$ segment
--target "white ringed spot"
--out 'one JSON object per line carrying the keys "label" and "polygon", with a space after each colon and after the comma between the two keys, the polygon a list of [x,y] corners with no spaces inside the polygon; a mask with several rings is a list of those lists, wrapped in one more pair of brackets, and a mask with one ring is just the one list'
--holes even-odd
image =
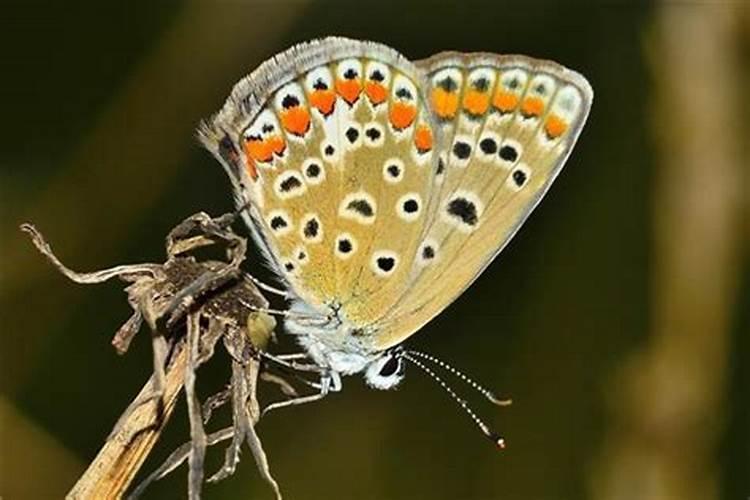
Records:
{"label": "white ringed spot", "polygon": [[353,220],[361,224],[368,225],[373,224],[376,218],[377,206],[375,198],[365,191],[358,191],[345,195],[339,206],[338,215],[343,218]]}
{"label": "white ringed spot", "polygon": [[300,237],[305,241],[309,243],[320,243],[323,239],[323,228],[320,220],[316,213],[309,212],[302,217],[299,230],[300,232]]}
{"label": "white ringed spot", "polygon": [[403,161],[400,158],[394,157],[386,160],[383,165],[383,177],[385,181],[391,184],[395,184],[400,182],[403,180],[405,172],[405,166]]}
{"label": "white ringed spot", "polygon": [[284,200],[305,194],[307,187],[301,174],[295,170],[286,170],[277,176],[274,182],[274,191],[278,199]]}
{"label": "white ringed spot", "polygon": [[514,167],[512,171],[505,181],[508,187],[514,191],[520,191],[528,182],[531,175],[531,169],[526,164],[522,163]]}
{"label": "white ringed spot", "polygon": [[422,210],[422,199],[418,192],[411,192],[405,194],[398,199],[395,207],[398,217],[407,222],[413,222],[420,217]]}
{"label": "white ringed spot", "polygon": [[473,232],[479,225],[483,211],[483,206],[479,197],[476,193],[464,190],[456,190],[447,200],[441,211],[442,219],[447,223],[455,227],[462,232],[467,233]]}
{"label": "white ringed spot", "polygon": [[433,263],[439,259],[439,245],[434,239],[428,238],[419,246],[416,257],[416,262],[419,267],[424,267]]}
{"label": "white ringed spot", "polygon": [[378,250],[373,253],[370,265],[372,270],[376,276],[383,277],[388,277],[394,272],[398,265],[399,261],[399,257],[396,252],[389,250]]}
{"label": "white ringed spot", "polygon": [[337,235],[334,244],[334,253],[337,258],[344,260],[348,259],[357,252],[358,245],[356,239],[349,233],[344,232]]}
{"label": "white ringed spot", "polygon": [[293,228],[293,222],[287,211],[280,209],[270,211],[266,218],[266,221],[272,232],[277,236],[283,236],[289,233]]}
{"label": "white ringed spot", "polygon": [[302,165],[302,172],[307,184],[314,185],[319,185],[326,179],[326,172],[322,160],[319,158],[314,157],[312,158],[307,158]]}

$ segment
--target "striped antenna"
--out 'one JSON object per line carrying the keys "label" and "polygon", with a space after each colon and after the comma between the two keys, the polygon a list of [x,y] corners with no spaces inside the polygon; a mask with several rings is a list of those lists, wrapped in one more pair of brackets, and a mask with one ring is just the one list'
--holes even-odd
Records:
{"label": "striped antenna", "polygon": [[431,362],[439,366],[449,372],[463,381],[468,385],[484,396],[489,401],[499,406],[508,406],[512,404],[512,399],[500,399],[491,391],[481,385],[457,369],[445,362],[431,355],[418,351],[409,350],[405,352],[413,357],[418,357]]}
{"label": "striped antenna", "polygon": [[[500,435],[490,429],[476,414],[467,404],[467,403],[456,394],[451,387],[446,384],[432,369],[428,367],[415,357],[413,351],[406,351],[401,354],[401,357],[407,360],[419,368],[439,384],[449,395],[469,416],[474,422],[483,434],[487,437],[500,449],[505,449],[505,441]],[[475,384],[475,388],[482,387]],[[465,380],[471,380],[466,377]],[[489,391],[485,391],[490,394]]]}

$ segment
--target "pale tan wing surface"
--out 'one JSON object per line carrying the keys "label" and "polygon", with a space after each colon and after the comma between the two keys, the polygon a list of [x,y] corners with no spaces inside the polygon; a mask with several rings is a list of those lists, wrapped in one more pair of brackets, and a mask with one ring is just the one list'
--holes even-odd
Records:
{"label": "pale tan wing surface", "polygon": [[382,45],[339,38],[330,38],[294,47],[267,62],[236,86],[223,110],[201,129],[202,142],[220,159],[240,194],[239,205],[250,204],[247,211],[256,241],[261,245],[275,270],[284,278],[292,292],[323,315],[333,308],[355,326],[368,326],[393,306],[393,300],[404,293],[410,266],[424,221],[424,201],[429,199],[434,184],[430,173],[433,144],[431,117],[418,90],[426,85],[419,70],[398,53]]}
{"label": "pale tan wing surface", "polygon": [[374,348],[384,349],[399,343],[412,334],[445,308],[471,284],[507,243],[539,202],[567,159],[588,115],[593,96],[590,85],[582,76],[555,63],[519,56],[443,53],[416,64],[428,74],[429,85],[426,91],[440,132],[448,139],[439,154],[444,157],[444,171],[436,178],[437,192],[428,205],[429,221],[420,237],[420,244],[405,292],[377,325],[378,333],[374,340]]}

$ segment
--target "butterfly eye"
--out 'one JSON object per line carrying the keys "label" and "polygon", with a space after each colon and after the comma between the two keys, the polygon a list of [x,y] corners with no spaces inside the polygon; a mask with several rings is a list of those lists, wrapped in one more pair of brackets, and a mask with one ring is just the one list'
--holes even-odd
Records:
{"label": "butterfly eye", "polygon": [[365,373],[365,381],[372,387],[383,390],[394,388],[400,383],[404,376],[404,364],[400,354],[393,352],[387,352],[379,357],[370,364]]}
{"label": "butterfly eye", "polygon": [[379,373],[380,376],[384,377],[388,377],[394,374],[399,370],[400,364],[399,358],[395,356],[390,356],[388,360],[382,367]]}

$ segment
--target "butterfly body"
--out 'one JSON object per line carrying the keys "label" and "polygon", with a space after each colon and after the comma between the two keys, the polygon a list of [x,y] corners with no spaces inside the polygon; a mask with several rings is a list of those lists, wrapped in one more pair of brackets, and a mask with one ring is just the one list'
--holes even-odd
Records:
{"label": "butterfly body", "polygon": [[554,63],[519,56],[443,53],[414,64],[384,45],[339,38],[329,38],[300,45],[274,57],[236,85],[224,108],[201,128],[201,140],[221,162],[233,183],[236,200],[262,253],[289,290],[290,304],[286,326],[317,365],[331,371],[334,389],[340,386],[339,376],[362,372],[371,386],[390,388],[404,376],[401,365],[393,363],[395,349],[460,295],[504,247],[542,197],[566,160],[588,114],[593,92],[583,77]]}

